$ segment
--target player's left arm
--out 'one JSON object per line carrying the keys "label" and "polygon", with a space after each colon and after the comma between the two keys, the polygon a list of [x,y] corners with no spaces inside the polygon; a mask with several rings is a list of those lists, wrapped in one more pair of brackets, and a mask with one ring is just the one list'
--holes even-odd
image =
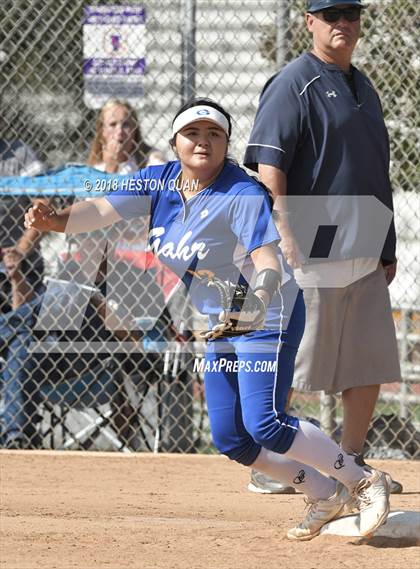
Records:
{"label": "player's left arm", "polygon": [[276,244],[266,244],[252,251],[250,255],[257,273],[257,278],[254,289],[255,294],[261,297],[266,306],[269,304],[274,293],[280,288],[281,280],[281,268],[276,251]]}

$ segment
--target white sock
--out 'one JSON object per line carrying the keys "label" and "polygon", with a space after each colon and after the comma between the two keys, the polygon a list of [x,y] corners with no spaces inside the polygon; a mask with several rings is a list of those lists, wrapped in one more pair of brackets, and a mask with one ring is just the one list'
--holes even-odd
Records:
{"label": "white sock", "polygon": [[300,421],[299,428],[291,447],[284,455],[288,458],[308,464],[326,474],[340,481],[351,491],[362,478],[371,475],[355,462],[354,458],[341,449],[337,444],[313,424],[306,421]]}
{"label": "white sock", "polygon": [[310,466],[290,459],[281,454],[262,448],[257,458],[252,467],[261,472],[282,483],[295,488],[311,498],[318,499],[326,499],[333,495],[336,490],[336,482],[321,473]]}

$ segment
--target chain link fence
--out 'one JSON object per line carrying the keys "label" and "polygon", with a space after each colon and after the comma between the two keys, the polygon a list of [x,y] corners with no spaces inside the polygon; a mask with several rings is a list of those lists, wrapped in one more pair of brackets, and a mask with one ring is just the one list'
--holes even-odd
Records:
{"label": "chain link fence", "polygon": [[[275,71],[311,45],[304,23],[304,0],[158,0],[130,1],[3,0],[0,7],[1,29],[0,63],[2,72],[0,134],[3,163],[2,175],[36,174],[43,168],[58,168],[70,162],[86,164],[98,127],[98,110],[110,97],[128,100],[138,115],[144,152],[138,161],[150,159],[150,150],[160,151],[160,158],[173,158],[168,143],[171,119],[179,106],[193,94],[219,99],[235,118],[231,154],[241,162],[263,85]],[[57,326],[34,332],[37,310],[35,300],[25,313],[26,302],[13,314],[10,273],[2,260],[2,320],[2,404],[3,445],[7,434],[25,433],[24,446],[189,452],[212,452],[200,374],[194,364],[201,353],[188,334],[190,320],[197,320],[184,291],[176,288],[176,279],[145,251],[142,222],[134,236],[133,228],[119,227],[119,236],[70,240],[47,235],[26,259],[23,274],[32,291],[44,286],[58,323],[71,316],[69,299],[79,295],[86,312],[82,323],[62,336]],[[386,456],[419,457],[420,301],[419,268],[420,198],[417,172],[419,120],[417,79],[420,65],[417,33],[420,5],[416,0],[371,0],[363,18],[363,34],[353,59],[373,81],[381,96],[391,143],[391,167],[398,237],[399,273],[390,289],[400,350],[404,383],[384,386],[377,409],[378,418],[369,434],[370,451],[382,449]],[[140,354],[126,347],[131,344],[100,316],[102,277],[118,264],[119,281],[106,299],[121,317],[144,318],[135,308],[141,304],[150,308],[148,331],[142,333]],[[301,415],[315,417],[330,434],[340,436],[341,408],[337,399],[320,395],[296,394],[293,404]],[[1,196],[2,248],[14,247],[21,236],[22,215],[31,199],[22,193]],[[76,277],[83,255],[95,259],[95,271],[103,265],[106,251],[108,269],[92,278]],[[74,195],[48,196],[59,205],[70,203]],[[101,239],[118,246],[96,249]]]}

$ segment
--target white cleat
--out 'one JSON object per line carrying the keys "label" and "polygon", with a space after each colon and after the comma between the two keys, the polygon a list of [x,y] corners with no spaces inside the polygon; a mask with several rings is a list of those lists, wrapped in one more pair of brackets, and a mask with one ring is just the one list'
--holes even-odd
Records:
{"label": "white cleat", "polygon": [[371,475],[360,480],[352,493],[360,513],[360,534],[364,537],[370,537],[381,525],[385,524],[390,510],[389,498],[392,478],[387,474],[377,470],[372,469]]}
{"label": "white cleat", "polygon": [[316,500],[305,498],[308,507],[308,511],[304,520],[299,524],[287,532],[287,538],[291,540],[302,540],[300,541],[310,540],[318,535],[323,526],[332,520],[340,516],[344,507],[345,503],[350,499],[346,488],[338,482],[336,492],[330,498],[322,500]]}
{"label": "white cleat", "polygon": [[248,485],[248,490],[252,492],[264,494],[296,494],[294,487],[289,486],[269,477],[266,475],[254,469],[253,469],[251,473],[251,479]]}

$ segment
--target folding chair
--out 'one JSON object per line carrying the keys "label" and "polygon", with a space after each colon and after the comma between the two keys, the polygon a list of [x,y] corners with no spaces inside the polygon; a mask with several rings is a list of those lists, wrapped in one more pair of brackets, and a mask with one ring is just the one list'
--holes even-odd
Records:
{"label": "folding chair", "polygon": [[[115,450],[126,452],[131,452],[115,430],[112,418],[113,410],[109,408],[104,410],[100,407],[114,403],[123,388],[123,378],[119,368],[119,363],[114,357],[109,357],[95,366],[92,370],[73,379],[63,380],[57,383],[47,380],[40,386],[40,395],[42,404],[49,416],[49,420],[45,417],[47,425],[45,429],[41,428],[40,436],[44,439],[49,437],[51,448],[58,449],[80,448],[91,449],[99,435],[103,435]],[[77,410],[87,424],[81,428],[70,424],[70,414],[71,410]],[[59,427],[60,437],[56,434]],[[95,415],[93,415],[87,411],[92,410]],[[57,442],[58,437],[62,442]]]}
{"label": "folding chair", "polygon": [[[188,351],[182,323],[179,332],[172,326],[155,323],[154,328],[147,333],[144,343],[147,353],[150,349],[149,362],[154,379],[150,382],[147,369],[141,369],[127,378],[129,383],[126,390],[130,392],[130,398],[133,406],[136,410],[139,422],[138,427],[138,432],[142,445],[147,449],[156,453],[161,452],[194,452],[199,445],[194,418],[193,384],[194,380],[200,381],[198,375],[192,371],[193,357]],[[162,347],[168,339],[176,343],[176,350],[172,353]]]}

